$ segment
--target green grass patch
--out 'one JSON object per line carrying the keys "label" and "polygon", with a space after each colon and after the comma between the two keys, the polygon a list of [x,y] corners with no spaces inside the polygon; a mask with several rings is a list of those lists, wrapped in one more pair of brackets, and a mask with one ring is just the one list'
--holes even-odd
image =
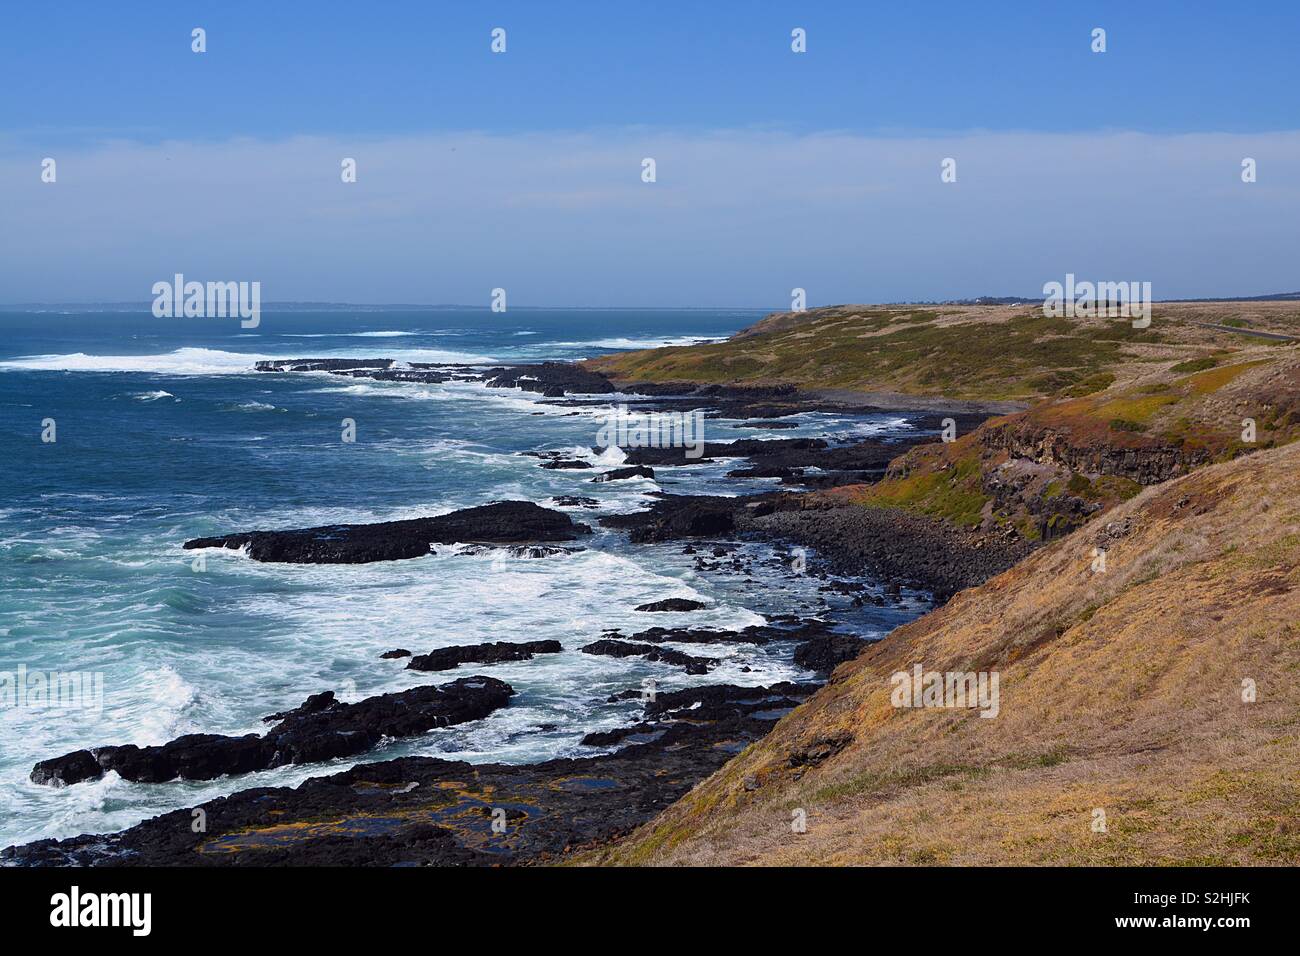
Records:
{"label": "green grass patch", "polygon": [[983,510],[988,499],[980,487],[981,470],[978,455],[973,454],[957,461],[950,469],[915,473],[904,478],[887,479],[871,486],[864,501],[868,505],[887,506],[949,520],[958,525],[973,527],[981,523]]}
{"label": "green grass patch", "polygon": [[1241,374],[1250,369],[1266,363],[1270,360],[1259,360],[1227,366],[1199,373],[1177,381],[1177,385],[1189,387],[1194,394],[1203,395],[1212,393],[1227,385]]}
{"label": "green grass patch", "polygon": [[1131,423],[1146,424],[1162,407],[1178,402],[1177,395],[1156,394],[1147,396],[1118,398],[1101,404],[1094,412],[1099,417]]}
{"label": "green grass patch", "polygon": [[1064,395],[1071,397],[1080,397],[1096,393],[1104,390],[1114,383],[1115,375],[1108,372],[1091,374],[1065,390]]}
{"label": "green grass patch", "polygon": [[1170,372],[1177,374],[1187,374],[1206,370],[1214,367],[1218,365],[1218,359],[1208,356],[1178,363],[1171,367]]}

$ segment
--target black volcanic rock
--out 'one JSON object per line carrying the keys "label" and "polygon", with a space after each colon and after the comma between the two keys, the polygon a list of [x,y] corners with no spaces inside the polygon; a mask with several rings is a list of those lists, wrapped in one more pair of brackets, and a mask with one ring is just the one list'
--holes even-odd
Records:
{"label": "black volcanic rock", "polygon": [[[829,635],[828,625],[819,620],[795,620],[789,622],[790,626],[752,625],[740,630],[723,630],[708,628],[668,627],[658,626],[632,634],[629,640],[646,643],[704,643],[765,645],[770,643],[784,641],[801,643]],[[621,639],[622,635],[617,631],[609,631],[601,636]]]}
{"label": "black volcanic rock", "polygon": [[810,452],[826,449],[829,445],[823,438],[794,438],[790,439],[743,439],[726,443],[704,442],[702,457],[690,457],[700,449],[681,446],[657,447],[630,447],[624,449],[628,464],[666,465],[683,465],[694,464],[719,458],[749,458],[759,456],[770,459],[780,456],[787,457],[796,464]]}
{"label": "black volcanic rock", "polygon": [[728,478],[769,478],[792,479],[799,478],[803,473],[799,470],[781,466],[756,466],[756,467],[737,469],[727,473]]}
{"label": "black volcanic rock", "polygon": [[822,685],[814,683],[782,682],[765,687],[744,687],[736,685],[709,685],[659,693],[645,703],[646,718],[671,719],[686,717],[703,720],[723,720],[731,717],[746,716],[771,710],[792,708],[814,693]]}
{"label": "black volcanic rock", "polygon": [[777,629],[760,626],[751,626],[741,631],[733,631],[701,628],[669,627],[656,627],[638,632],[627,638],[617,630],[605,632],[601,637],[617,639],[629,639],[635,642],[646,643],[716,643],[721,644],[734,643],[760,645],[768,643],[773,639],[768,634]]}
{"label": "black volcanic rock", "polygon": [[621,658],[633,656],[639,656],[647,660],[685,667],[686,673],[696,675],[706,673],[721,662],[715,659],[694,657],[672,649],[657,647],[651,644],[639,644],[610,639],[602,639],[585,646],[581,649],[583,653]]}
{"label": "black volcanic rock", "polygon": [[[770,687],[713,687],[661,694],[645,706],[663,719],[594,735],[591,744],[627,744],[614,752],[589,757],[559,758],[528,765],[476,764],[425,757],[408,757],[357,766],[345,772],[311,778],[298,786],[250,789],[201,804],[208,824],[204,833],[194,833],[191,809],[174,810],[115,833],[40,841],[2,851],[0,861],[8,865],[155,865],[219,866],[436,864],[493,866],[558,860],[573,850],[621,835],[648,821],[772,727],[776,710],[789,709],[814,689],[809,685],[783,684]],[[505,832],[494,831],[492,808],[506,809]]]}
{"label": "black volcanic rock", "polygon": [[639,612],[687,612],[706,608],[707,604],[695,600],[680,598],[671,598],[636,606],[635,610]]}
{"label": "black volcanic rock", "polygon": [[88,750],[80,750],[36,764],[30,776],[31,780],[36,783],[57,786],[64,786],[78,783],[87,780],[99,779],[103,774],[103,769],[93,753]]}
{"label": "black volcanic rock", "polygon": [[614,469],[592,479],[593,482],[602,482],[635,478],[644,478],[655,479],[655,473],[652,468],[644,466],[634,466]]}
{"label": "black volcanic rock", "polygon": [[556,470],[567,470],[590,469],[594,467],[590,462],[578,459],[554,459],[545,462],[540,466],[545,469]]}
{"label": "black volcanic rock", "polygon": [[321,359],[263,360],[255,362],[255,370],[261,372],[293,372],[316,371],[343,372],[387,370],[395,364],[393,359],[362,359],[328,358]]}
{"label": "black volcanic rock", "polygon": [[335,703],[335,695],[333,691],[325,691],[308,697],[301,705],[288,711],[280,712],[262,718],[264,723],[279,723],[292,716],[301,716],[318,712],[332,707]]}
{"label": "black volcanic rock", "polygon": [[645,723],[640,723],[632,726],[618,728],[608,731],[595,731],[587,733],[580,741],[580,745],[594,747],[606,747],[627,741],[631,738],[642,737],[647,742],[663,735],[663,731],[653,724]]}
{"label": "black volcanic rock", "polygon": [[800,645],[795,651],[793,657],[795,664],[806,669],[826,674],[845,661],[855,659],[870,643],[855,636],[846,634],[829,634],[824,636],[814,638]]}
{"label": "black volcanic rock", "polygon": [[554,502],[561,507],[571,507],[594,508],[599,506],[599,501],[594,498],[582,496],[559,495],[554,498]]}
{"label": "black volcanic rock", "polygon": [[975,586],[1006,570],[1033,550],[1035,543],[1022,540],[990,538],[896,509],[847,506],[818,509],[778,509],[766,514],[738,512],[739,529],[813,548],[828,570],[850,576],[870,574],[896,584],[903,584],[931,592],[937,603],[943,603],[960,590]]}
{"label": "black volcanic rock", "polygon": [[425,686],[365,699],[354,704],[337,703],[331,691],[310,697],[298,708],[270,717],[277,724],[262,735],[251,734],[240,737],[203,734],[186,735],[159,746],[109,746],[79,751],[37,763],[29,775],[38,784],[68,784],[101,777],[105,772],[114,771],[127,780],[154,783],[177,779],[202,780],[266,769],[287,764],[301,764],[354,755],[370,749],[384,737],[406,737],[484,717],[505,704],[514,693],[510,685],[491,677],[473,676],[438,686]]}
{"label": "black volcanic rock", "polygon": [[555,545],[512,545],[501,548],[484,545],[471,545],[464,548],[460,553],[472,555],[484,554],[502,550],[511,557],[527,559],[535,559],[578,553],[586,549],[579,547],[570,547]]}
{"label": "black volcanic rock", "polygon": [[413,657],[406,668],[418,671],[440,671],[454,668],[463,663],[492,663],[529,660],[536,654],[558,653],[562,651],[561,644],[553,639],[519,643],[501,642],[490,642],[473,645],[458,645],[438,649],[426,654]]}
{"label": "black volcanic rock", "polygon": [[410,657],[412,652],[404,648],[393,649],[380,655],[380,659],[396,659]]}
{"label": "black volcanic rock", "polygon": [[735,510],[743,505],[743,499],[721,496],[661,495],[646,511],[601,517],[600,522],[603,526],[629,530],[629,539],[635,543],[662,541],[682,537],[708,537],[728,534],[735,529]]}
{"label": "black volcanic rock", "polygon": [[567,393],[594,394],[607,394],[616,391],[615,387],[606,376],[569,363],[561,362],[546,362],[542,363],[490,369],[484,373],[484,382],[488,387],[515,388],[548,396],[561,396]]}
{"label": "black volcanic rock", "polygon": [[248,532],[194,539],[184,543],[184,549],[219,547],[235,549],[246,547],[249,557],[263,562],[313,563],[355,563],[412,558],[427,555],[432,544],[473,543],[518,543],[573,540],[591,529],[574,521],[566,514],[524,501],[505,501],[456,511],[442,516],[367,524],[342,524],[303,529]]}

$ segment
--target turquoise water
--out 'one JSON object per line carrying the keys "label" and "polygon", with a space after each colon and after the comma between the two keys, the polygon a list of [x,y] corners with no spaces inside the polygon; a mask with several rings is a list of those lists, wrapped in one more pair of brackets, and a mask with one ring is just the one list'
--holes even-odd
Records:
{"label": "turquoise water", "polygon": [[[103,674],[102,707],[54,708],[0,703],[0,846],[41,837],[120,829],[152,815],[248,786],[290,784],[370,757],[202,783],[130,784],[115,777],[59,790],[33,785],[26,777],[34,761],[90,745],[162,742],[182,733],[257,733],[261,717],[329,688],[348,701],[458,675],[414,673],[378,655],[399,645],[418,653],[455,643],[556,638],[567,652],[484,669],[520,691],[509,707],[483,721],[388,745],[381,756],[415,753],[474,760],[530,761],[583,752],[582,734],[627,723],[636,705],[604,703],[609,695],[653,678],[665,689],[700,683],[760,684],[809,676],[789,663],[788,648],[692,645],[687,651],[724,660],[708,677],[688,677],[665,665],[584,655],[575,650],[614,626],[628,634],[670,620],[631,609],[668,596],[707,598],[713,608],[689,616],[691,624],[738,628],[819,600],[815,580],[790,572],[765,544],[744,546],[767,563],[760,587],[736,577],[698,575],[679,545],[631,546],[619,534],[598,531],[578,554],[534,560],[447,548],[415,561],[326,567],[257,564],[234,552],[208,552],[200,570],[180,544],[188,538],[227,531],[414,517],[511,497],[552,505],[556,494],[598,498],[599,510],[573,509],[578,520],[642,508],[650,491],[734,493],[774,487],[772,481],[719,482],[729,463],[660,470],[659,480],[591,484],[592,472],[547,470],[520,452],[551,448],[587,455],[614,396],[581,411],[530,394],[469,384],[421,385],[360,381],[322,374],[273,375],[251,371],[258,357],[367,356],[448,363],[579,358],[616,350],[726,336],[759,316],[736,311],[392,310],[265,311],[256,331],[224,319],[155,320],[143,310],[0,312],[0,673],[56,671]],[[781,435],[865,436],[910,427],[898,416],[805,416]],[[923,608],[915,595],[904,607],[860,611],[853,624],[865,636],[879,635]],[[707,440],[775,435],[710,418]],[[340,441],[343,418],[356,421],[357,442]],[[42,442],[45,419],[54,419],[57,441]]]}

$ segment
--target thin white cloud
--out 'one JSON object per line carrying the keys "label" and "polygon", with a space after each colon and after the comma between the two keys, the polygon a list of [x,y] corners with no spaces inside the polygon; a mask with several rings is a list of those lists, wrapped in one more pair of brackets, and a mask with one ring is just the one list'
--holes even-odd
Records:
{"label": "thin white cloud", "polygon": [[[795,285],[808,289],[810,302],[1029,293],[1068,271],[1087,277],[1152,280],[1156,297],[1279,291],[1296,286],[1294,224],[1300,217],[1300,134],[996,133],[895,137],[743,130],[690,134],[639,129],[497,136],[481,132],[384,138],[316,138],[144,144],[121,141],[70,152],[0,142],[0,301],[144,300],[153,282],[179,271],[196,278],[260,280],[267,300],[486,302],[491,287],[506,286],[513,304],[780,305]],[[58,160],[58,184],[40,183],[40,161],[47,154]],[[359,182],[344,185],[338,173],[344,156],[358,160]],[[1241,183],[1240,162],[1247,155],[1258,160],[1258,183]],[[957,183],[940,182],[940,161],[957,159]],[[658,182],[641,182],[641,159],[656,159]]]}

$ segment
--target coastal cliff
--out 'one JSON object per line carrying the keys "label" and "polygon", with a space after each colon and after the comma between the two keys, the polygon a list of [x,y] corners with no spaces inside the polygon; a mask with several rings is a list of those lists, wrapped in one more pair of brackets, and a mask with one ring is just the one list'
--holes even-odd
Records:
{"label": "coastal cliff", "polygon": [[[845,307],[771,316],[724,344],[612,356],[590,364],[630,388],[646,374],[682,381],[792,385],[824,395],[939,394],[976,401],[1020,400],[1028,406],[945,441],[914,447],[892,461],[883,480],[813,492],[804,504],[838,514],[902,511],[951,529],[1039,546],[1014,566],[895,631],[834,671],[829,683],[755,743],[653,821],[582,861],[597,864],[1294,864],[1300,860],[1297,829],[1300,699],[1292,675],[1300,663],[1300,446],[1300,364],[1293,338],[1300,316],[1285,304],[1161,306],[1148,330],[1095,320],[1062,326],[1023,310]],[[896,674],[996,675],[1000,698],[995,707],[913,706]]]}
{"label": "coastal cliff", "polygon": [[[777,724],[775,729],[630,837],[586,859],[599,864],[1294,864],[1300,861],[1300,782],[1294,773],[1300,753],[1300,692],[1294,679],[1300,658],[1300,448],[1294,444],[1203,469],[1149,489],[991,580],[897,630],[836,670],[827,686]],[[895,706],[893,675],[919,666],[927,672],[998,673],[1000,690],[996,716],[985,720],[977,708]],[[1104,571],[1097,570],[1094,548],[1106,551]]]}

